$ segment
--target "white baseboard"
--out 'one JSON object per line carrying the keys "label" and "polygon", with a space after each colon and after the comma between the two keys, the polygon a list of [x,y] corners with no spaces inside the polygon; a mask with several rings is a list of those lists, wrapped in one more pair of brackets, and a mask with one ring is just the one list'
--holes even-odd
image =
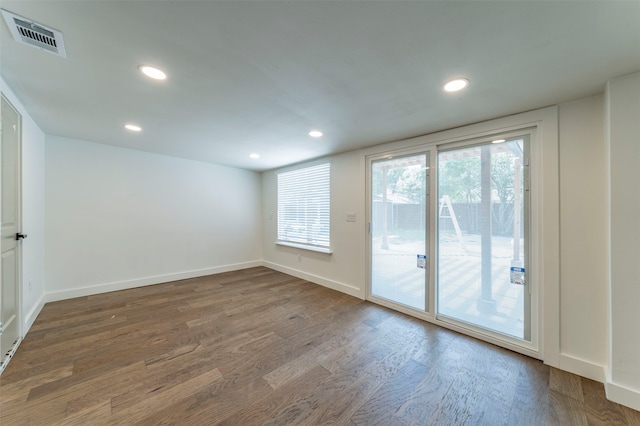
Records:
{"label": "white baseboard", "polygon": [[122,281],[106,283],[45,293],[46,302],[50,302],[116,291],[145,286],[192,278],[250,268],[260,266],[263,264],[260,260],[213,267],[189,271],[134,279]]}
{"label": "white baseboard", "polygon": [[640,411],[640,392],[636,390],[630,389],[616,384],[611,382],[605,383],[605,388],[606,394],[608,399],[612,401],[626,406],[635,410]]}
{"label": "white baseboard", "polygon": [[621,404],[636,410],[640,411],[640,392],[612,382],[606,366],[598,364],[565,354],[560,354],[560,362],[558,368],[599,382],[604,383],[607,399],[613,402]]}
{"label": "white baseboard", "polygon": [[315,283],[334,290],[339,291],[364,300],[364,294],[363,290],[351,285],[328,279],[312,274],[307,273],[296,269],[287,267],[282,265],[266,261],[262,261],[262,265],[271,269]]}
{"label": "white baseboard", "polygon": [[598,364],[569,355],[560,353],[558,368],[572,373],[587,378],[603,383],[606,381],[605,366]]}
{"label": "white baseboard", "polygon": [[628,407],[638,411],[640,411],[640,391],[632,389],[626,387],[612,382],[608,373],[607,375],[607,380],[605,383],[605,388],[606,396],[609,400]]}
{"label": "white baseboard", "polygon": [[26,336],[29,330],[35,321],[45,304],[45,294],[43,293],[35,305],[31,310],[24,318],[22,334],[24,336]]}

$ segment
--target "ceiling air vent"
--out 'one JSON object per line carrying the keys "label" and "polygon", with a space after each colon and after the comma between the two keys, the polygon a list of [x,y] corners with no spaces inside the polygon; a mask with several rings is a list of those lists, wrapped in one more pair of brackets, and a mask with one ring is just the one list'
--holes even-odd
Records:
{"label": "ceiling air vent", "polygon": [[62,57],[66,58],[66,53],[61,32],[15,14],[3,9],[1,11],[13,37],[17,41],[55,54]]}

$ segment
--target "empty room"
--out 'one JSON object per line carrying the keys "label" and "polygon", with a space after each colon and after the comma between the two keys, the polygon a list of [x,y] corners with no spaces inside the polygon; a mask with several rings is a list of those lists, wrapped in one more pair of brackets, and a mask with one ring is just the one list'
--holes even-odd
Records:
{"label": "empty room", "polygon": [[177,1],[44,1],[0,0],[1,154],[0,424],[5,425],[571,425],[640,425],[640,214],[640,1]]}

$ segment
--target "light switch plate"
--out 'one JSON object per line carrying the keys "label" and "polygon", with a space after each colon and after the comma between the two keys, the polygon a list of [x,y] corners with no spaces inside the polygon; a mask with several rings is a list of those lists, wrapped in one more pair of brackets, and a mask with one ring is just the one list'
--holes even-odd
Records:
{"label": "light switch plate", "polygon": [[347,222],[356,222],[356,213],[349,212],[348,214],[347,212],[347,219],[346,217]]}

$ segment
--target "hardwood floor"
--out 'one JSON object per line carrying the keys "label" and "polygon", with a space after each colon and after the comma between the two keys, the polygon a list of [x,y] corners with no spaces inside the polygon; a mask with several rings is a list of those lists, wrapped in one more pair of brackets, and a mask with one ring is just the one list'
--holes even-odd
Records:
{"label": "hardwood floor", "polygon": [[263,267],[47,304],[0,379],[0,425],[188,424],[193,425],[315,424],[360,425],[640,425],[640,413],[606,400],[602,384],[545,366],[541,362]]}

